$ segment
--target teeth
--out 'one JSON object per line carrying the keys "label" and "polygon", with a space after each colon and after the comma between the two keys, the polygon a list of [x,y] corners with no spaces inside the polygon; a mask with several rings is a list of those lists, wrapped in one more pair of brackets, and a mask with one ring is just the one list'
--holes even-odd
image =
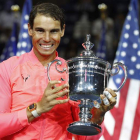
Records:
{"label": "teeth", "polygon": [[40,44],[41,47],[45,48],[49,48],[53,46],[54,45],[42,45]]}

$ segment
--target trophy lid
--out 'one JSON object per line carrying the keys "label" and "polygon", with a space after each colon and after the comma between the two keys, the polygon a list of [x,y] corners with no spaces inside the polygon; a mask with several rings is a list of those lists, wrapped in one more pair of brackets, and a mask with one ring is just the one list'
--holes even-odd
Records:
{"label": "trophy lid", "polygon": [[93,51],[90,49],[92,49],[94,45],[90,40],[91,35],[89,34],[86,35],[86,39],[87,39],[85,43],[82,44],[82,46],[83,46],[85,50],[83,50],[80,54],[80,56],[72,58],[67,61],[69,63],[77,61],[81,61],[88,60],[95,62],[101,63],[108,66],[108,68],[111,68],[111,64],[109,62],[102,60],[104,59],[99,58],[96,56],[95,55]]}
{"label": "trophy lid", "polygon": [[81,45],[85,48],[85,50],[81,52],[80,56],[84,56],[82,57],[87,56],[90,57],[88,56],[96,57],[91,49],[92,49],[94,45],[91,41],[90,43],[90,36],[91,38],[90,34],[87,34],[86,39],[88,40],[86,42]]}

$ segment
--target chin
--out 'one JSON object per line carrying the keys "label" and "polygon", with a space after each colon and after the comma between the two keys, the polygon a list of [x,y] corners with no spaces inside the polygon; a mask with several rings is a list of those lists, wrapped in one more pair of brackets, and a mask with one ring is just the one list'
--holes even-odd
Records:
{"label": "chin", "polygon": [[43,56],[50,56],[53,55],[51,56],[55,55],[55,52],[57,51],[53,50],[55,51],[47,52],[41,52],[40,54]]}

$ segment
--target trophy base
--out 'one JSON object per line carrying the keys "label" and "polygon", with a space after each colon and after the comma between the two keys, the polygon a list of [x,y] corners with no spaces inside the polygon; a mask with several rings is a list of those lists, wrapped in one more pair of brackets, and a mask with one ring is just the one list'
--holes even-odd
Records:
{"label": "trophy base", "polygon": [[67,129],[68,132],[69,130],[69,132],[77,135],[81,135],[88,136],[95,135],[99,134],[102,130],[100,126],[96,124],[90,122],[86,122],[79,121],[71,123]]}

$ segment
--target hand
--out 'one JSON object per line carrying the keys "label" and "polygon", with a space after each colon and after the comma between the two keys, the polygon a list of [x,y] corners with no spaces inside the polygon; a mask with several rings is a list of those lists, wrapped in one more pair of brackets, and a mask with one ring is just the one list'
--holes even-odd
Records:
{"label": "hand", "polygon": [[101,108],[104,113],[105,113],[109,110],[113,108],[116,103],[117,95],[112,89],[108,88],[104,90],[106,91],[103,92],[103,95],[101,95],[102,103],[101,104]]}
{"label": "hand", "polygon": [[101,100],[102,100],[101,104],[100,104],[96,101],[94,101],[95,106],[91,111],[93,115],[92,119],[90,120],[93,122],[99,124],[101,124],[104,118],[105,113],[114,107],[116,103],[116,99],[117,95],[116,94],[112,89],[108,88],[104,91],[103,95],[100,95]]}
{"label": "hand", "polygon": [[50,81],[47,86],[47,87],[44,92],[42,99],[37,103],[37,109],[36,109],[38,114],[40,114],[50,111],[54,106],[58,104],[62,104],[68,102],[68,99],[58,100],[55,99],[62,96],[63,96],[69,92],[68,87],[70,86],[67,84],[56,87],[55,86],[56,84],[60,84],[62,82],[58,81]]}

